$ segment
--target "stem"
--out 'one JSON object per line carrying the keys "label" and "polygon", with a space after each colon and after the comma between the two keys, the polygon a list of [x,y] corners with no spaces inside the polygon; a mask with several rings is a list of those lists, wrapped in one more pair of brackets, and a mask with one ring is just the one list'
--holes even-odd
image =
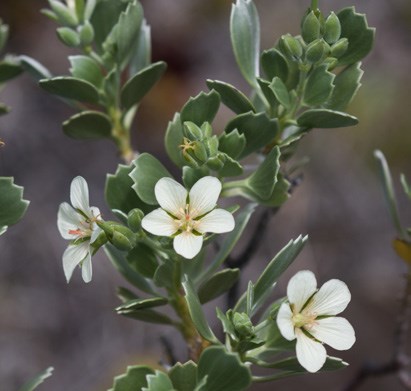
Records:
{"label": "stem", "polygon": [[318,7],[319,0],[312,0],[311,4],[311,8],[314,12],[315,11],[319,8]]}
{"label": "stem", "polygon": [[120,109],[109,109],[109,114],[112,120],[113,126],[112,132],[112,136],[118,147],[120,155],[127,164],[129,164],[133,161],[136,156],[136,154],[131,145],[130,138],[130,131],[123,124],[121,118],[121,114],[122,114]]}

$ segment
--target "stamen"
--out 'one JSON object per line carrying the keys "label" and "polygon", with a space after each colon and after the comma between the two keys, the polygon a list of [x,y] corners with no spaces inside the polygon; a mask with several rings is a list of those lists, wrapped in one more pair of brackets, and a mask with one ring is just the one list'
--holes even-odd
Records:
{"label": "stamen", "polygon": [[71,235],[82,235],[82,231],[79,229],[75,229],[77,230],[70,230],[67,232]]}

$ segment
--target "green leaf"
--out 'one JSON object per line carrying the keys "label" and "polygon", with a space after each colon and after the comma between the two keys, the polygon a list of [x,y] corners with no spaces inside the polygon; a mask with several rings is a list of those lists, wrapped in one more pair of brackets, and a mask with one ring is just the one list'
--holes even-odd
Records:
{"label": "green leaf", "polygon": [[219,175],[222,177],[229,177],[242,175],[243,171],[243,168],[240,163],[232,158],[226,154],[224,154],[225,159],[224,166],[219,171]]}
{"label": "green leaf", "polygon": [[200,127],[205,121],[211,123],[215,117],[219,108],[220,102],[220,95],[215,91],[213,90],[208,93],[200,92],[196,97],[191,97],[188,101],[183,107],[181,111],[181,122],[191,121]]}
{"label": "green leaf", "polygon": [[201,304],[206,303],[218,297],[227,291],[235,284],[239,277],[239,269],[225,269],[218,272],[211,277],[201,285],[198,291],[198,296]]}
{"label": "green leaf", "polygon": [[22,67],[17,63],[16,62],[6,61],[1,61],[0,64],[0,83],[3,83],[20,75],[23,71]]}
{"label": "green leaf", "polygon": [[121,305],[116,308],[117,313],[121,314],[124,313],[128,313],[144,309],[152,308],[165,305],[168,303],[168,299],[161,297],[151,297],[144,299],[136,299],[130,300]]}
{"label": "green leaf", "polygon": [[180,117],[180,113],[175,113],[173,120],[169,122],[166,132],[165,137],[165,145],[166,151],[169,157],[178,167],[182,167],[185,163],[185,162],[182,156],[180,145],[182,145],[184,136],[183,130],[183,126]]}
{"label": "green leaf", "polygon": [[163,177],[172,177],[166,168],[162,164],[162,163],[153,156],[147,153],[142,153],[133,163],[135,166],[130,175],[134,182],[133,188],[141,199],[144,202],[150,205],[157,205],[158,203],[155,196],[154,191],[155,184]]}
{"label": "green leaf", "polygon": [[263,52],[261,58],[261,64],[265,74],[268,80],[272,80],[274,77],[278,77],[284,82],[286,82],[288,77],[288,64],[286,59],[281,52],[274,48]]}
{"label": "green leaf", "polygon": [[[290,241],[270,262],[264,270],[254,285],[254,298],[253,313],[261,307],[269,296],[278,279],[296,258],[303,248],[307,240],[307,236],[303,237],[301,235],[296,239]],[[236,305],[234,310],[238,312],[245,311],[246,303],[246,297],[242,296]]]}
{"label": "green leaf", "polygon": [[239,356],[235,353],[228,352],[223,346],[211,346],[203,351],[198,364],[198,378],[199,380],[207,376],[207,381],[205,387],[200,390],[207,391],[241,391],[247,389],[251,383],[251,374],[248,366],[241,362]]}
{"label": "green leaf", "polygon": [[99,99],[99,94],[97,89],[90,83],[86,81],[77,78],[71,77],[57,77],[49,79],[43,79],[39,81],[39,85],[45,90],[50,93],[69,99],[76,100],[83,102],[94,103],[98,103]]}
{"label": "green leaf", "polygon": [[235,113],[239,114],[251,111],[256,112],[255,108],[249,99],[240,91],[230,84],[220,81],[207,80],[207,86],[211,89],[213,89],[219,93],[222,102]]}
{"label": "green leaf", "polygon": [[147,375],[155,374],[152,368],[145,366],[128,366],[126,373],[115,377],[113,387],[110,391],[139,391],[143,387],[147,386]]}
{"label": "green leaf", "polygon": [[234,159],[236,159],[240,156],[246,145],[246,139],[244,135],[239,133],[237,129],[235,129],[228,133],[223,132],[219,138],[219,151],[226,153],[229,156]]}
{"label": "green leaf", "polygon": [[150,309],[144,309],[142,310],[126,312],[122,312],[121,315],[130,318],[149,323],[165,325],[175,325],[175,322],[171,318],[164,314]]}
{"label": "green leaf", "polygon": [[146,278],[152,279],[159,265],[155,254],[153,250],[149,247],[143,243],[138,243],[128,254],[126,258],[129,264],[134,267],[136,271]]}
{"label": "green leaf", "polygon": [[52,376],[52,373],[54,369],[53,367],[50,367],[38,375],[23,386],[19,391],[32,391],[34,390],[48,378]]}
{"label": "green leaf", "polygon": [[399,215],[398,209],[398,205],[397,200],[389,167],[386,160],[384,154],[379,150],[375,150],[374,155],[375,159],[377,160],[380,178],[383,186],[384,194],[388,209],[395,227],[399,236],[405,238],[406,236],[402,227]]}
{"label": "green leaf", "polygon": [[138,38],[138,36],[143,19],[143,9],[140,3],[136,1],[131,1],[128,5],[126,10],[120,14],[119,20],[116,26],[115,34],[116,38],[115,39],[117,46],[117,60],[122,69],[130,57],[132,52],[132,48]]}
{"label": "green leaf", "polygon": [[145,204],[137,195],[132,187],[134,183],[130,176],[130,174],[134,167],[121,164],[117,168],[115,174],[107,174],[105,189],[105,198],[108,205],[112,209],[120,210],[126,214],[134,208],[138,208],[146,213],[152,210],[152,208]]}
{"label": "green leaf", "polygon": [[363,14],[356,13],[354,7],[349,7],[340,11],[337,15],[341,24],[341,38],[347,38],[349,42],[348,48],[344,55],[338,59],[339,65],[346,65],[356,63],[365,57],[372,49],[375,35],[375,29],[369,27],[365,15]]}
{"label": "green leaf", "polygon": [[209,171],[207,167],[203,166],[204,167],[194,168],[188,166],[184,166],[183,168],[183,172],[182,176],[184,184],[187,188],[191,188],[197,181],[205,176],[209,175]]}
{"label": "green leaf", "polygon": [[272,84],[264,79],[258,78],[257,81],[263,94],[268,102],[273,113],[278,109],[279,103],[279,102],[274,94],[274,93],[270,86]]}
{"label": "green leaf", "polygon": [[167,259],[163,261],[163,262],[157,269],[153,277],[153,280],[155,284],[159,287],[166,287],[170,288],[173,287],[174,282],[173,277],[175,269],[175,261],[171,259]]}
{"label": "green leaf", "polygon": [[333,73],[328,72],[327,65],[321,65],[313,70],[309,75],[306,81],[304,91],[304,95],[303,99],[305,104],[309,106],[317,106],[322,104],[327,101],[331,94],[334,88],[333,82],[335,77]]}
{"label": "green leaf", "polygon": [[157,294],[154,290],[149,282],[132,268],[131,268],[126,259],[125,254],[121,251],[117,249],[111,244],[104,245],[104,249],[106,254],[114,266],[129,282],[142,291],[147,293],[156,295]]}
{"label": "green leaf", "polygon": [[232,313],[232,310],[228,310],[227,314],[223,313],[220,309],[221,308],[216,307],[216,311],[217,317],[221,322],[223,329],[224,333],[229,335],[234,341],[238,341],[238,337],[233,324],[231,320],[229,319],[227,315],[228,314]]}
{"label": "green leaf", "polygon": [[[109,34],[114,26],[119,20],[120,13],[126,9],[128,3],[120,1],[101,0],[97,2],[95,7],[90,20],[93,26],[95,34],[95,41],[99,54],[101,51],[102,45],[106,38]],[[88,0],[87,5],[88,7],[88,3],[92,3],[92,1]]]}
{"label": "green leaf", "polygon": [[[294,373],[302,373],[307,372],[301,365],[298,361],[297,357],[291,357],[272,363],[267,363],[263,366],[266,368],[272,368]],[[324,365],[320,370],[321,372],[325,371],[329,371],[341,369],[346,368],[348,364],[339,358],[327,356],[326,361]]]}
{"label": "green leaf", "polygon": [[130,74],[135,74],[150,65],[151,61],[151,35],[150,26],[148,26],[145,19],[144,19],[141,25],[136,46],[135,51],[131,60],[129,70]]}
{"label": "green leaf", "polygon": [[127,110],[139,102],[152,88],[156,84],[163,74],[166,68],[166,63],[160,61],[149,66],[141,70],[130,79],[127,82],[124,86],[121,92],[121,103],[123,107]]}
{"label": "green leaf", "polygon": [[185,297],[189,310],[190,316],[197,330],[202,337],[211,342],[216,343],[220,343],[212,331],[207,321],[204,313],[199,299],[192,283],[187,279],[182,283],[185,293]]}
{"label": "green leaf", "polygon": [[337,75],[334,81],[335,87],[328,101],[326,102],[325,107],[334,110],[345,110],[346,108],[355,96],[361,85],[360,81],[364,72],[361,68],[361,62],[358,62],[346,68],[341,72]]}
{"label": "green leaf", "polygon": [[232,46],[236,60],[241,72],[248,83],[254,87],[257,85],[256,79],[259,75],[260,36],[260,27],[258,14],[254,3],[250,0],[237,0],[236,4],[232,6],[230,22],[230,31]]}
{"label": "green leaf", "polygon": [[16,224],[24,215],[30,202],[23,199],[23,187],[14,184],[14,177],[0,177],[0,229]]}
{"label": "green leaf", "polygon": [[82,55],[77,55],[75,56],[69,56],[69,60],[71,65],[70,71],[75,78],[84,80],[99,88],[102,86],[103,80],[103,75],[101,70],[97,62],[88,56]]}
{"label": "green leaf", "polygon": [[289,109],[291,104],[290,96],[288,92],[287,88],[283,82],[279,77],[274,77],[272,81],[269,86],[270,88],[273,92],[277,100],[287,109]]}
{"label": "green leaf", "polygon": [[179,362],[173,366],[170,370],[168,374],[172,382],[175,389],[179,391],[193,391],[197,383],[197,365],[191,360],[183,364]]}
{"label": "green leaf", "polygon": [[239,215],[235,219],[235,226],[234,230],[229,233],[221,246],[220,250],[216,255],[214,259],[209,265],[207,269],[201,274],[199,280],[201,280],[217,271],[219,267],[224,261],[231,252],[234,247],[240,238],[244,230],[247,225],[249,220],[255,209],[256,204],[250,203],[244,207]]}
{"label": "green leaf", "polygon": [[36,60],[30,57],[24,55],[20,55],[22,56],[19,56],[20,63],[23,69],[33,77],[37,81],[41,79],[51,78],[52,76],[48,69],[46,68]]}
{"label": "green leaf", "polygon": [[147,387],[142,389],[142,391],[176,391],[173,387],[173,385],[171,381],[167,375],[163,372],[157,370],[156,369],[155,374],[151,374],[147,375],[147,380],[148,384]]}
{"label": "green leaf", "polygon": [[74,139],[91,140],[105,138],[111,138],[112,125],[109,117],[102,113],[97,111],[85,111],[74,115],[63,123],[63,130],[66,135]]}
{"label": "green leaf", "polygon": [[358,123],[358,119],[355,117],[343,112],[336,111],[325,109],[312,109],[304,112],[297,120],[298,126],[309,129],[316,128],[337,128],[342,127],[353,126]]}
{"label": "green leaf", "polygon": [[251,112],[247,113],[241,114],[232,119],[226,126],[225,132],[229,133],[237,129],[239,133],[244,135],[246,139],[246,145],[239,158],[242,158],[262,148],[271,142],[278,135],[278,123],[276,119],[270,119],[263,113],[256,114]]}

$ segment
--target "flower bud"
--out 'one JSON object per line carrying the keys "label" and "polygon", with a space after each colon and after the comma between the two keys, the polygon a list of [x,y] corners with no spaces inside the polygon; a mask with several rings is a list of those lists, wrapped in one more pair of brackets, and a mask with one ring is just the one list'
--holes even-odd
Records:
{"label": "flower bud", "polygon": [[184,131],[187,137],[191,140],[200,140],[204,137],[203,136],[201,129],[194,123],[190,121],[186,121],[185,123],[184,121]]}
{"label": "flower bud", "polygon": [[339,19],[335,13],[331,11],[331,13],[328,17],[325,23],[325,27],[324,38],[326,42],[330,44],[334,44],[340,38],[341,34],[341,25]]}
{"label": "flower bud", "polygon": [[195,156],[195,157],[203,163],[207,161],[208,157],[207,151],[202,141],[196,141],[193,143],[194,147],[193,151]]}
{"label": "flower bud", "polygon": [[338,58],[340,57],[347,51],[349,43],[347,38],[342,38],[334,44],[331,48],[331,55],[334,57]]}
{"label": "flower bud", "polygon": [[80,44],[80,38],[78,33],[70,28],[66,27],[61,27],[57,29],[57,34],[60,40],[66,45],[70,47],[78,47]]}
{"label": "flower bud", "polygon": [[327,70],[333,70],[338,64],[338,59],[334,57],[329,57],[325,59],[323,63],[327,65]]}
{"label": "flower bud", "polygon": [[304,20],[302,27],[302,36],[304,40],[306,43],[310,43],[320,37],[320,22],[312,10],[310,13],[308,13]]}
{"label": "flower bud", "polygon": [[124,226],[118,224],[113,226],[113,235],[109,240],[114,246],[120,250],[127,251],[134,247],[136,242],[134,233],[128,228]]}
{"label": "flower bud", "polygon": [[84,46],[86,46],[91,45],[94,39],[94,31],[93,27],[89,21],[86,21],[83,26],[82,25],[79,29],[79,33],[81,44]]}
{"label": "flower bud", "polygon": [[92,255],[94,256],[99,249],[104,245],[106,244],[108,240],[107,237],[106,233],[103,231],[98,236],[96,240],[92,243],[90,245],[92,249]]}
{"label": "flower bud", "polygon": [[127,221],[128,225],[132,231],[137,232],[141,229],[141,222],[144,215],[143,211],[137,208],[131,210],[128,214],[128,219]]}
{"label": "flower bud", "polygon": [[53,12],[54,12],[58,19],[60,23],[66,26],[75,27],[78,25],[78,20],[74,10],[69,9],[69,8],[59,1],[55,0],[49,0],[49,4]]}
{"label": "flower bud", "polygon": [[285,35],[283,35],[280,40],[280,46],[282,50],[288,57],[301,58],[301,57],[303,53],[303,49],[301,43],[294,37],[289,34]]}
{"label": "flower bud", "polygon": [[324,59],[327,53],[328,46],[321,38],[310,43],[307,48],[306,53],[306,58],[307,62],[314,64]]}
{"label": "flower bud", "polygon": [[199,165],[195,159],[191,156],[189,152],[185,151],[183,151],[183,157],[186,161],[191,167],[198,167]]}
{"label": "flower bud", "polygon": [[246,313],[242,313],[234,312],[232,320],[235,330],[239,336],[245,338],[254,336],[254,328],[251,321],[249,317]]}
{"label": "flower bud", "polygon": [[212,127],[210,123],[205,121],[201,127],[202,133],[203,133],[203,137],[207,138],[212,137]]}
{"label": "flower bud", "polygon": [[217,136],[212,136],[214,137],[207,138],[206,141],[206,146],[208,150],[210,156],[214,156],[218,153],[218,149],[219,143]]}
{"label": "flower bud", "polygon": [[208,159],[207,164],[208,167],[213,170],[217,171],[223,168],[226,159],[225,159],[224,155],[220,154],[218,154],[218,155]]}

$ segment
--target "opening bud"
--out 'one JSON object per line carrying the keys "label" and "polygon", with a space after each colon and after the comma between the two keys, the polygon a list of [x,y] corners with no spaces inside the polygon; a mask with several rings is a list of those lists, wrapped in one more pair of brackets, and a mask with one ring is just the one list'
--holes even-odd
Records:
{"label": "opening bud", "polygon": [[251,321],[249,317],[246,313],[239,313],[235,312],[233,315],[232,320],[235,330],[238,335],[243,338],[252,337],[254,336],[254,328]]}
{"label": "opening bud", "polygon": [[128,214],[128,218],[127,222],[130,229],[134,232],[138,232],[141,228],[141,222],[144,215],[143,211],[137,208],[131,210]]}
{"label": "opening bud", "polygon": [[202,130],[194,123],[190,121],[186,121],[185,123],[184,121],[184,132],[186,136],[187,137],[191,140],[201,140],[203,137]]}

